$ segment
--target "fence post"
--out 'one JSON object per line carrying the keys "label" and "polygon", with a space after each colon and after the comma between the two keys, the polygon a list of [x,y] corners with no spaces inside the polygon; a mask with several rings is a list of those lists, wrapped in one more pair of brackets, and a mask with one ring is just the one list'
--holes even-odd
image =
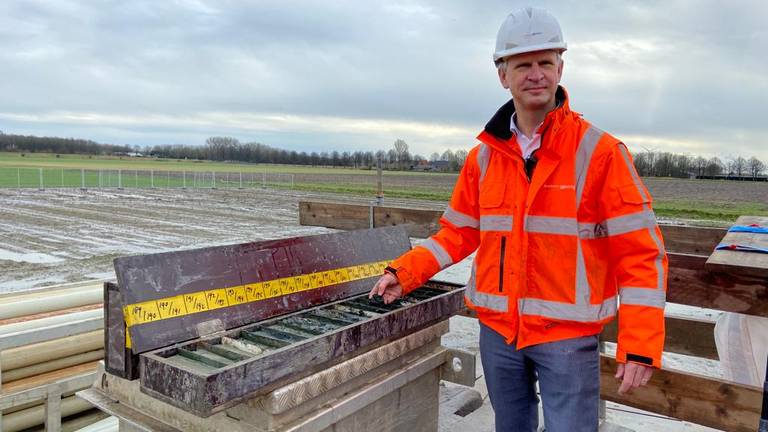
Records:
{"label": "fence post", "polygon": [[186,189],[186,171],[183,171],[183,189]]}
{"label": "fence post", "polygon": [[150,170],[151,180],[151,189],[154,189],[154,171],[152,170]]}
{"label": "fence post", "polygon": [[122,180],[121,169],[119,169],[118,172],[118,189],[120,190],[124,189],[122,187]]}
{"label": "fence post", "polygon": [[85,191],[86,190],[85,179],[84,169],[82,167],[81,170],[81,190]]}
{"label": "fence post", "polygon": [[377,193],[376,197],[378,205],[381,205],[384,196],[383,189],[383,178],[382,163],[382,159],[380,155],[377,159]]}
{"label": "fence post", "polygon": [[212,173],[212,189],[216,189],[216,174],[214,170]]}
{"label": "fence post", "polygon": [[98,182],[98,187],[99,189],[102,188],[102,180],[103,174],[102,169],[99,169]]}
{"label": "fence post", "polygon": [[64,187],[64,168],[62,168],[61,171],[61,184],[62,190]]}
{"label": "fence post", "polygon": [[19,189],[21,188],[20,177],[20,168],[17,168],[17,185]]}
{"label": "fence post", "polygon": [[39,189],[40,191],[44,190],[43,172],[42,168],[39,168]]}
{"label": "fence post", "polygon": [[262,187],[265,188],[266,188],[266,169],[264,169],[262,179]]}
{"label": "fence post", "polygon": [[291,174],[291,189],[294,189],[295,184],[294,179],[295,175],[293,174]]}
{"label": "fence post", "polygon": [[46,432],[61,432],[61,410],[62,394],[60,385],[55,385],[54,388],[50,389],[45,404],[45,428]]}
{"label": "fence post", "polygon": [[239,189],[243,189],[242,178],[242,170],[239,174]]}

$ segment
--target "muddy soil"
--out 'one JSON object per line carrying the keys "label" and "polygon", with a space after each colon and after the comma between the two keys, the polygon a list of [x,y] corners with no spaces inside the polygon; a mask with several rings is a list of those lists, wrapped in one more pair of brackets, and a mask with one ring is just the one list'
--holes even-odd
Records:
{"label": "muddy soil", "polygon": [[314,234],[328,232],[325,228],[299,226],[298,221],[298,202],[303,199],[328,199],[321,194],[268,190],[89,190],[59,190],[0,190],[0,292],[17,291],[39,286],[97,278],[113,278],[112,260],[119,256],[142,254]]}

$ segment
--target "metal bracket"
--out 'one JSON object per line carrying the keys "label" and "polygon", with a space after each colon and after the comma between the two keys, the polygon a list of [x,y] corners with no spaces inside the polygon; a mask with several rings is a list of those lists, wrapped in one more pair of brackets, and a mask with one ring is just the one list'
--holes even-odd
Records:
{"label": "metal bracket", "polygon": [[462,349],[446,348],[445,356],[446,360],[442,365],[441,374],[441,379],[447,381],[454,383],[471,387],[475,386],[476,376],[476,357],[474,353]]}

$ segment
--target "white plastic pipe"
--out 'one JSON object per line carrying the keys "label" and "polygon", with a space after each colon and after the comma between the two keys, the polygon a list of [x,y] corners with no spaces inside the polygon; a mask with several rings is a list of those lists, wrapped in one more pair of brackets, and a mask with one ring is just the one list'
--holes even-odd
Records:
{"label": "white plastic pipe", "polygon": [[56,359],[49,361],[30,365],[7,371],[3,371],[2,376],[2,382],[3,384],[29,377],[61,369],[81,364],[90,362],[104,358],[104,349],[99,349]]}
{"label": "white plastic pipe", "polygon": [[89,289],[79,290],[45,296],[32,295],[28,298],[21,297],[13,301],[0,303],[0,320],[70,308],[103,302],[103,288],[99,287],[98,289]]}
{"label": "white plastic pipe", "polygon": [[[9,414],[3,416],[2,423],[4,432],[16,432],[36,426],[44,424],[45,406],[41,404],[37,406]],[[73,395],[62,399],[61,404],[61,418],[79,413],[93,408],[90,403]]]}
{"label": "white plastic pipe", "polygon": [[27,330],[40,329],[54,325],[94,318],[103,318],[103,309],[94,309],[92,310],[82,311],[42,318],[10,324],[0,325],[0,336]]}
{"label": "white plastic pipe", "polygon": [[104,329],[39,343],[19,347],[5,350],[0,353],[0,363],[4,372],[27,366],[77,354],[96,350],[103,349],[104,337]]}

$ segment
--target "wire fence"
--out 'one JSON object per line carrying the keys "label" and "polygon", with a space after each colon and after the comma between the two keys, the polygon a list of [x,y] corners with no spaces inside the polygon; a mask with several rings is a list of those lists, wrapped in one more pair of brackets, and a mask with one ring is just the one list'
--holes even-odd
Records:
{"label": "wire fence", "polygon": [[266,187],[294,188],[295,184],[294,174],[286,173],[224,172],[174,171],[139,170],[77,169],[47,168],[0,168],[0,188],[34,188],[42,190],[48,188],[75,188],[86,189],[109,188],[125,189],[130,188],[189,188],[212,189],[222,188],[235,189]]}

